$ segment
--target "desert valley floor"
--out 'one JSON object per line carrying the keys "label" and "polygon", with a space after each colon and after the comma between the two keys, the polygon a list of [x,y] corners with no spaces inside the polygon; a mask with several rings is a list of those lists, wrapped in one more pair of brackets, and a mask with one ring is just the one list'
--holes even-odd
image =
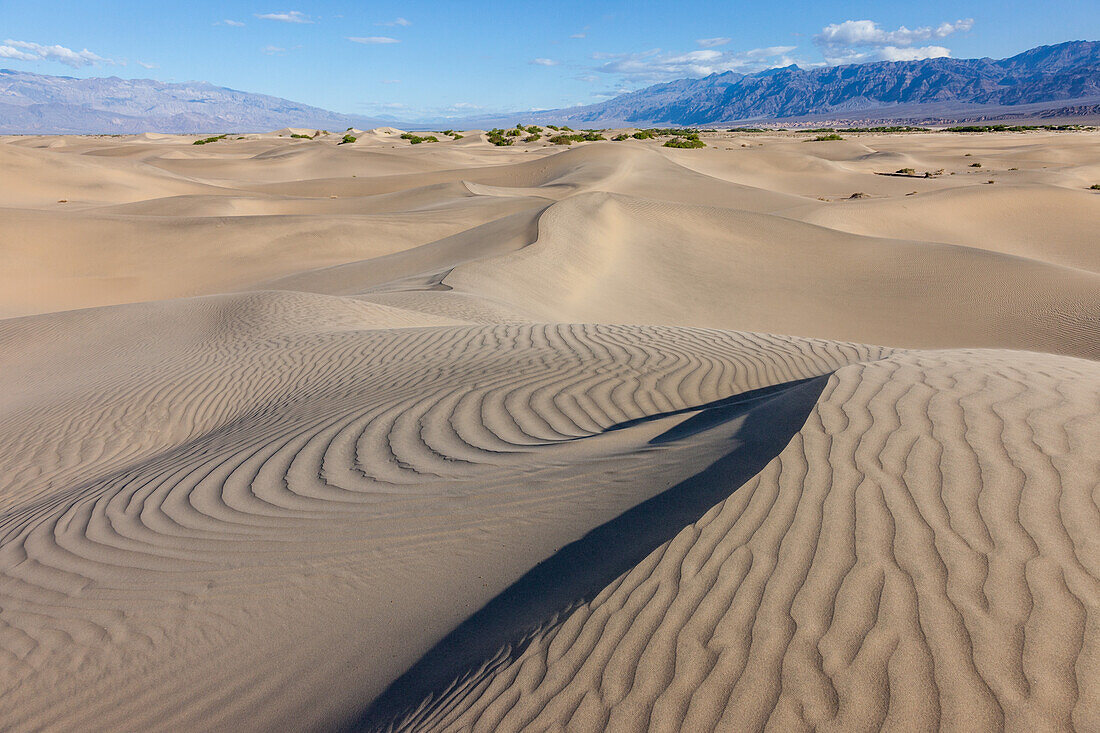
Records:
{"label": "desert valley floor", "polygon": [[7,730],[466,730],[489,731],[1100,730],[1100,190],[1100,132],[846,134],[842,141],[807,142],[808,134],[705,134],[706,149],[677,151],[648,140],[494,147],[479,133],[416,146],[383,128],[338,145],[343,133],[291,139],[312,130],[232,136],[196,147],[196,136],[0,137],[0,728]]}

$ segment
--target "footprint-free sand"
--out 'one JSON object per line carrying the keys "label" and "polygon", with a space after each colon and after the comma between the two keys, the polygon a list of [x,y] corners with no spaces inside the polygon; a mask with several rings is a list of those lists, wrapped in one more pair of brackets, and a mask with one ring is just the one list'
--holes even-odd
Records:
{"label": "footprint-free sand", "polygon": [[0,137],[0,729],[29,730],[570,730],[1100,730],[1100,191],[1100,132],[846,134],[844,141],[806,142],[807,134],[704,133],[707,149],[671,150],[649,141],[491,147],[478,132],[413,146],[391,129],[301,139],[293,129],[192,145],[195,136]]}

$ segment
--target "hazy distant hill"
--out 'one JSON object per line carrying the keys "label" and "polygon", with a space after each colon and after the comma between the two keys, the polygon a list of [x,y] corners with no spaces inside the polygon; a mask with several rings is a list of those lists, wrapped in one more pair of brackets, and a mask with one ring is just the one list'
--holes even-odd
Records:
{"label": "hazy distant hill", "polygon": [[271,130],[287,126],[298,126],[342,130],[350,126],[371,128],[382,122],[364,117],[341,114],[275,97],[238,91],[202,82],[166,83],[148,79],[93,78],[85,79],[44,75],[0,69],[0,133],[132,133],[148,131],[167,132],[245,131]]}
{"label": "hazy distant hill", "polygon": [[668,124],[700,124],[758,118],[783,118],[829,113],[863,113],[895,106],[960,109],[967,105],[1008,106],[1061,101],[1094,100],[1100,96],[1100,42],[1074,41],[1030,50],[1003,60],[938,58],[918,61],[882,62],[808,69],[791,66],[747,75],[731,72],[659,84],[597,104],[540,113],[533,118],[593,123],[609,121]]}

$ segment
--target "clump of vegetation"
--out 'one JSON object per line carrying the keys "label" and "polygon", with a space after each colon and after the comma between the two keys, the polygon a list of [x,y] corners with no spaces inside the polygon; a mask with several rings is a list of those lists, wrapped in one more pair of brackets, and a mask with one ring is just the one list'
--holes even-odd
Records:
{"label": "clump of vegetation", "polygon": [[585,131],[580,133],[566,134],[560,134],[549,138],[550,143],[561,145],[569,145],[575,142],[601,141],[607,139],[597,131]]}
{"label": "clump of vegetation", "polygon": [[309,135],[303,134],[291,134],[290,137],[292,138],[307,139],[311,139],[313,138]]}
{"label": "clump of vegetation", "polygon": [[1092,129],[1086,126],[1074,124],[1054,125],[1016,125],[994,124],[992,125],[970,125],[942,128],[940,132],[959,132],[966,133],[999,132],[1007,131],[1017,132],[1037,130],[1056,131],[1071,131]]}
{"label": "clump of vegetation", "polygon": [[907,167],[897,170],[896,173],[900,174],[909,175],[911,176],[916,174],[915,169]]}
{"label": "clump of vegetation", "polygon": [[561,126],[560,129],[561,131],[572,132],[574,131],[571,127],[567,126]]}
{"label": "clump of vegetation", "polygon": [[622,134],[617,135],[612,138],[612,141],[622,141],[626,140],[630,138],[630,136],[624,133],[620,133]]}
{"label": "clump of vegetation", "polygon": [[407,132],[400,135],[401,139],[405,139],[410,141],[410,143],[414,145],[426,142],[438,142],[438,138],[433,135],[425,136],[420,136]]}
{"label": "clump of vegetation", "polygon": [[838,134],[834,133],[829,133],[831,134],[820,135],[808,141],[816,142],[825,141],[841,141],[845,139]]}
{"label": "clump of vegetation", "polygon": [[1090,186],[1090,190],[1095,190],[1100,191],[1100,184],[1092,184],[1094,185]]}
{"label": "clump of vegetation", "polygon": [[338,145],[346,144],[350,143],[354,143],[358,140],[356,137],[349,134],[345,134],[341,141]]}
{"label": "clump of vegetation", "polygon": [[995,181],[991,179],[986,181],[987,184],[994,184],[995,182]]}
{"label": "clump of vegetation", "polygon": [[441,134],[451,136],[453,140],[457,140],[465,138],[464,136],[457,132],[449,129],[442,132]]}
{"label": "clump of vegetation", "polygon": [[543,128],[536,125],[532,125],[525,128],[528,133],[534,134],[538,134],[543,132]]}
{"label": "clump of vegetation", "polygon": [[653,131],[649,130],[643,130],[634,133],[630,136],[636,139],[640,140],[651,139],[657,138]]}
{"label": "clump of vegetation", "polygon": [[969,167],[976,168],[981,168],[983,165],[979,162],[974,162],[969,165]]}
{"label": "clump of vegetation", "polygon": [[548,128],[555,131],[560,131],[561,129],[560,127],[553,125],[547,125]]}
{"label": "clump of vegetation", "polygon": [[929,128],[913,126],[879,126],[875,127],[858,127],[840,128],[835,132],[854,133],[885,133],[908,132],[930,132]]}
{"label": "clump of vegetation", "polygon": [[540,140],[542,136],[538,133],[534,133],[524,138],[524,142],[536,142]]}
{"label": "clump of vegetation", "polygon": [[215,142],[219,140],[225,139],[228,135],[224,134],[218,136],[210,137],[203,139],[197,140],[192,143],[194,145],[203,145]]}
{"label": "clump of vegetation", "polygon": [[698,134],[687,136],[677,136],[672,139],[665,142],[662,146],[672,148],[702,148],[706,147],[705,143],[699,139]]}
{"label": "clump of vegetation", "polygon": [[764,128],[745,127],[743,128],[731,128],[726,131],[733,133],[756,133],[767,132],[768,130]]}
{"label": "clump of vegetation", "polygon": [[514,141],[513,139],[505,136],[505,131],[500,128],[495,128],[487,132],[487,141],[492,144],[498,146],[509,146],[513,145]]}

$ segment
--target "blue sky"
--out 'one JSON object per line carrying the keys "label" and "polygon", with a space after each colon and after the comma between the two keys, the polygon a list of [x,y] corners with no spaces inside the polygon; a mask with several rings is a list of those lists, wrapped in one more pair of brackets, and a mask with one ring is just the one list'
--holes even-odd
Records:
{"label": "blue sky", "polygon": [[792,63],[807,65],[950,55],[955,57],[1008,56],[1035,46],[1077,39],[1100,40],[1100,1],[1064,0],[1052,4],[1009,0],[821,3],[805,0],[761,2],[611,2],[560,0],[552,3],[519,1],[462,3],[415,0],[376,2],[333,0],[191,0],[183,4],[153,0],[97,1],[0,0],[0,67],[71,76],[149,77],[165,81],[205,80],[222,86],[279,96],[342,112],[410,119],[548,108],[593,102],[660,81],[727,70],[749,72]]}

